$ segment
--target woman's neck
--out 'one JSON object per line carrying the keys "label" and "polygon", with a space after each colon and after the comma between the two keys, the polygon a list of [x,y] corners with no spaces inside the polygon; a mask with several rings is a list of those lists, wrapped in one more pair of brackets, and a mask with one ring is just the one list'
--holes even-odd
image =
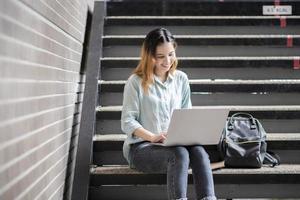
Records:
{"label": "woman's neck", "polygon": [[162,83],[166,81],[167,80],[168,72],[158,72],[156,71],[154,72],[155,74],[159,79]]}
{"label": "woman's neck", "polygon": [[167,75],[169,74],[165,73],[161,74],[155,73],[155,74],[163,84],[167,79]]}

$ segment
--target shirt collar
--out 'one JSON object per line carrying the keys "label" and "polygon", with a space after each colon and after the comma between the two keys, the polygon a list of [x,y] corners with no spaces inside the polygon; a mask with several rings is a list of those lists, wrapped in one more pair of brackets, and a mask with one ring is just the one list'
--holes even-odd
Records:
{"label": "shirt collar", "polygon": [[170,73],[169,72],[166,80],[163,84],[158,77],[158,75],[157,77],[154,73],[154,81],[165,87],[167,85],[174,79],[174,75],[173,75],[175,72],[172,74]]}
{"label": "shirt collar", "polygon": [[177,73],[175,72],[174,71],[172,75],[172,73],[168,73],[168,76],[167,81],[168,79],[173,80],[174,78],[174,73]]}

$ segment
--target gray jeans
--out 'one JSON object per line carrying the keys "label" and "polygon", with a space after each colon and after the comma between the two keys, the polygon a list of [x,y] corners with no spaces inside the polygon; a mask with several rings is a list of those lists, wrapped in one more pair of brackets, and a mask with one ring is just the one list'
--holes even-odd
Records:
{"label": "gray jeans", "polygon": [[194,184],[197,199],[214,200],[216,199],[214,190],[214,186],[212,172],[210,166],[210,161],[207,153],[203,147],[199,145],[193,146],[181,146],[167,147],[155,145],[148,142],[143,142],[131,145],[130,155],[129,155],[131,164],[138,170],[147,173],[167,173],[167,181],[168,199],[187,199],[188,172],[189,166],[192,168]]}

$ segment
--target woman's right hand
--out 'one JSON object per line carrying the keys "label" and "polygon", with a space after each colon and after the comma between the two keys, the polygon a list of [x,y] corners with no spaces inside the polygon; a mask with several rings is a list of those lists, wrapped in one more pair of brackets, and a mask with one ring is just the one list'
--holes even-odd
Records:
{"label": "woman's right hand", "polygon": [[167,134],[166,132],[162,132],[158,134],[153,134],[151,137],[150,142],[153,143],[163,143],[163,141],[167,138]]}
{"label": "woman's right hand", "polygon": [[136,136],[141,138],[152,143],[161,143],[166,139],[167,135],[167,133],[166,132],[162,132],[158,134],[155,134],[143,128],[139,128],[135,130],[133,134]]}

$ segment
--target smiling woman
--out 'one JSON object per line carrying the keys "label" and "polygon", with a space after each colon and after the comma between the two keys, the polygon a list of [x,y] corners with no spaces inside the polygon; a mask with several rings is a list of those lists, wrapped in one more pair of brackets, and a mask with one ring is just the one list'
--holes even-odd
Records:
{"label": "smiling woman", "polygon": [[157,50],[154,61],[155,65],[154,71],[155,75],[157,75],[162,82],[165,82],[168,72],[173,64],[176,60],[176,58],[174,46],[171,42],[166,42],[168,43],[159,44],[161,45],[157,46]]}
{"label": "smiling woman", "polygon": [[155,143],[162,143],[167,137],[167,129],[174,109],[187,108],[191,108],[192,106],[190,97],[191,95],[189,83],[187,75],[183,72],[176,70],[177,65],[176,50],[177,45],[173,36],[167,29],[159,28],[148,33],[143,43],[140,62],[134,72],[129,78],[125,86],[124,91],[123,107],[121,119],[121,124],[123,132],[127,134],[127,138],[124,143],[123,149],[124,155],[131,167],[143,172],[150,173],[167,173],[167,191],[169,199],[187,199],[188,170],[191,165],[193,174],[197,199],[216,200],[214,186],[209,157],[205,150],[201,145],[187,146],[178,146],[170,147],[155,145]]}
{"label": "smiling woman", "polygon": [[178,64],[175,52],[177,45],[173,36],[168,30],[163,28],[159,28],[149,32],[143,44],[141,54],[141,59],[137,67],[133,73],[137,75],[142,79],[142,86],[147,93],[149,85],[153,83],[154,79],[153,78],[154,75],[158,76],[162,82],[166,81],[168,73],[173,74],[176,69]]}

